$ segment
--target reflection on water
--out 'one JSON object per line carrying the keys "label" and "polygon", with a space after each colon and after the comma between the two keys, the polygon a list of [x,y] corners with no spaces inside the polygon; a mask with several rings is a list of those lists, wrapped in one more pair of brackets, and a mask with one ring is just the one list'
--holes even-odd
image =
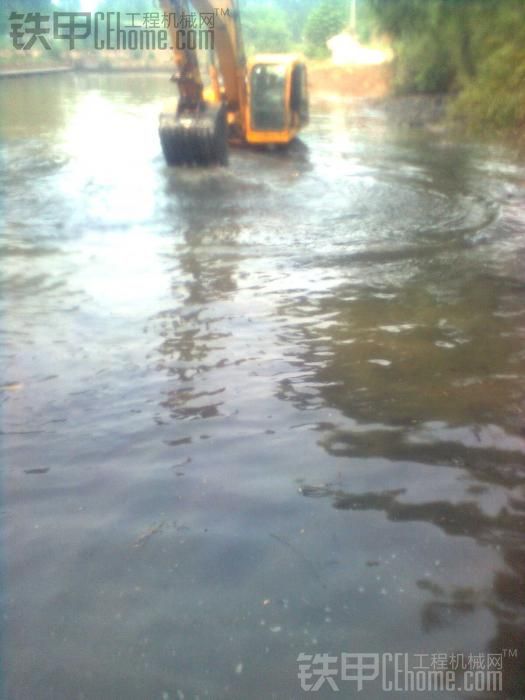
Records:
{"label": "reflection on water", "polygon": [[[284,155],[235,151],[229,168],[172,172],[163,163],[156,134],[156,114],[172,86],[162,77],[88,75],[6,82],[2,186],[6,194],[2,312],[2,444],[6,469],[2,515],[6,533],[5,658],[9,699],[300,698],[296,657],[302,652],[498,653],[518,649],[504,664],[504,697],[524,698],[523,650],[525,571],[525,399],[524,170],[504,152],[401,129],[341,109],[315,114],[303,145]],[[377,683],[367,688],[367,699],[384,697]],[[462,697],[440,692],[425,697]]]}

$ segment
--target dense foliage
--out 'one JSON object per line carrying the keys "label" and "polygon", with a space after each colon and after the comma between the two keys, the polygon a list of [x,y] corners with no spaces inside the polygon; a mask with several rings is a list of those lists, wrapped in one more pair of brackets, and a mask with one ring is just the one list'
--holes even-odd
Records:
{"label": "dense foliage", "polygon": [[[347,27],[350,15],[350,0],[240,0],[242,21],[247,47],[257,51],[268,51],[268,42],[279,45],[282,49],[289,44],[312,57],[327,57],[329,53],[326,44],[327,40]],[[372,24],[371,13],[367,0],[356,0],[360,19],[358,30],[362,38],[368,39],[371,33]]]}
{"label": "dense foliage", "polygon": [[525,126],[525,0],[368,0],[373,11],[378,30],[388,33],[392,37],[396,53],[395,72],[395,88],[401,92],[453,92],[459,94],[452,111],[472,126],[503,128]]}
{"label": "dense foliage", "polygon": [[259,52],[285,52],[291,50],[293,42],[292,28],[286,13],[279,7],[269,4],[248,4],[242,11],[242,20],[243,34],[248,53]]}
{"label": "dense foliage", "polygon": [[322,0],[312,10],[307,17],[304,29],[304,37],[306,52],[312,56],[323,56],[328,55],[328,51],[326,43],[329,38],[343,31],[348,22],[348,3],[343,0]]}

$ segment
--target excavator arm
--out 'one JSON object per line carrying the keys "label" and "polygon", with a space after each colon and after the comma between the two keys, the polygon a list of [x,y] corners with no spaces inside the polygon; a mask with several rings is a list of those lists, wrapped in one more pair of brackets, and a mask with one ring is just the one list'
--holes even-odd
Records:
{"label": "excavator arm", "polygon": [[[246,61],[242,37],[237,0],[214,0],[213,5],[207,0],[161,0],[164,13],[176,19],[168,24],[176,68],[173,80],[178,84],[179,98],[175,111],[171,108],[161,114],[159,131],[164,152],[169,163],[178,164],[202,164],[215,161],[223,163],[227,157],[227,137],[236,132],[241,138],[245,127],[243,120],[246,110]],[[208,51],[210,86],[205,90],[196,48],[200,44],[204,44]],[[189,28],[181,29],[183,17],[190,18],[195,16],[194,42],[186,41]],[[213,17],[212,27],[200,21],[204,16]]]}
{"label": "excavator arm", "polygon": [[211,53],[212,62],[215,58],[218,62],[218,69],[223,82],[223,96],[229,113],[243,112],[246,104],[246,59],[242,36],[238,3],[234,0],[217,0],[212,5],[206,0],[193,0],[192,4],[199,14],[214,13],[214,49]]}

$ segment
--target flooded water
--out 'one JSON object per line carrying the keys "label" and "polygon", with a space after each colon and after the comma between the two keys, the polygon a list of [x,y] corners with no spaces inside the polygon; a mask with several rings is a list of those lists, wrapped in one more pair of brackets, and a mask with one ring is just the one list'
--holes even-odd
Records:
{"label": "flooded water", "polygon": [[[503,692],[403,692],[398,697],[453,698],[524,698],[525,542],[525,170],[506,150],[455,141],[444,135],[391,127],[378,113],[316,107],[302,143],[287,154],[233,151],[228,169],[173,171],[164,165],[156,131],[161,102],[174,89],[164,76],[71,75],[3,81],[3,212],[1,317],[3,490],[4,630],[5,697],[11,700],[286,700],[308,697],[298,678],[298,655],[406,653],[428,667],[434,654],[503,655]],[[378,679],[366,682],[359,696],[370,700],[391,696]],[[339,697],[357,696],[356,680],[338,681]],[[338,697],[326,681],[313,696]]]}

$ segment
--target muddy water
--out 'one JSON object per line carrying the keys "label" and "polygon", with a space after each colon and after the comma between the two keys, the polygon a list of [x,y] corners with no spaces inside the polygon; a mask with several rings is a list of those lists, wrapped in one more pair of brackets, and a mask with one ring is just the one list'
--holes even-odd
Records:
{"label": "muddy water", "polygon": [[[432,654],[505,654],[502,697],[525,698],[523,663],[525,566],[525,171],[507,151],[392,127],[378,113],[316,108],[302,145],[286,155],[234,151],[229,168],[174,173],[164,165],[155,130],[161,100],[173,89],[164,76],[67,76],[3,82],[3,214],[1,315],[4,578],[4,664],[8,700],[294,699],[307,696],[297,679],[299,653],[407,653],[429,667]],[[386,697],[379,680],[367,681],[361,696],[371,699]],[[458,691],[413,694],[425,698],[487,697]],[[355,681],[338,682],[341,697],[354,697]],[[316,696],[335,697],[326,682]]]}

